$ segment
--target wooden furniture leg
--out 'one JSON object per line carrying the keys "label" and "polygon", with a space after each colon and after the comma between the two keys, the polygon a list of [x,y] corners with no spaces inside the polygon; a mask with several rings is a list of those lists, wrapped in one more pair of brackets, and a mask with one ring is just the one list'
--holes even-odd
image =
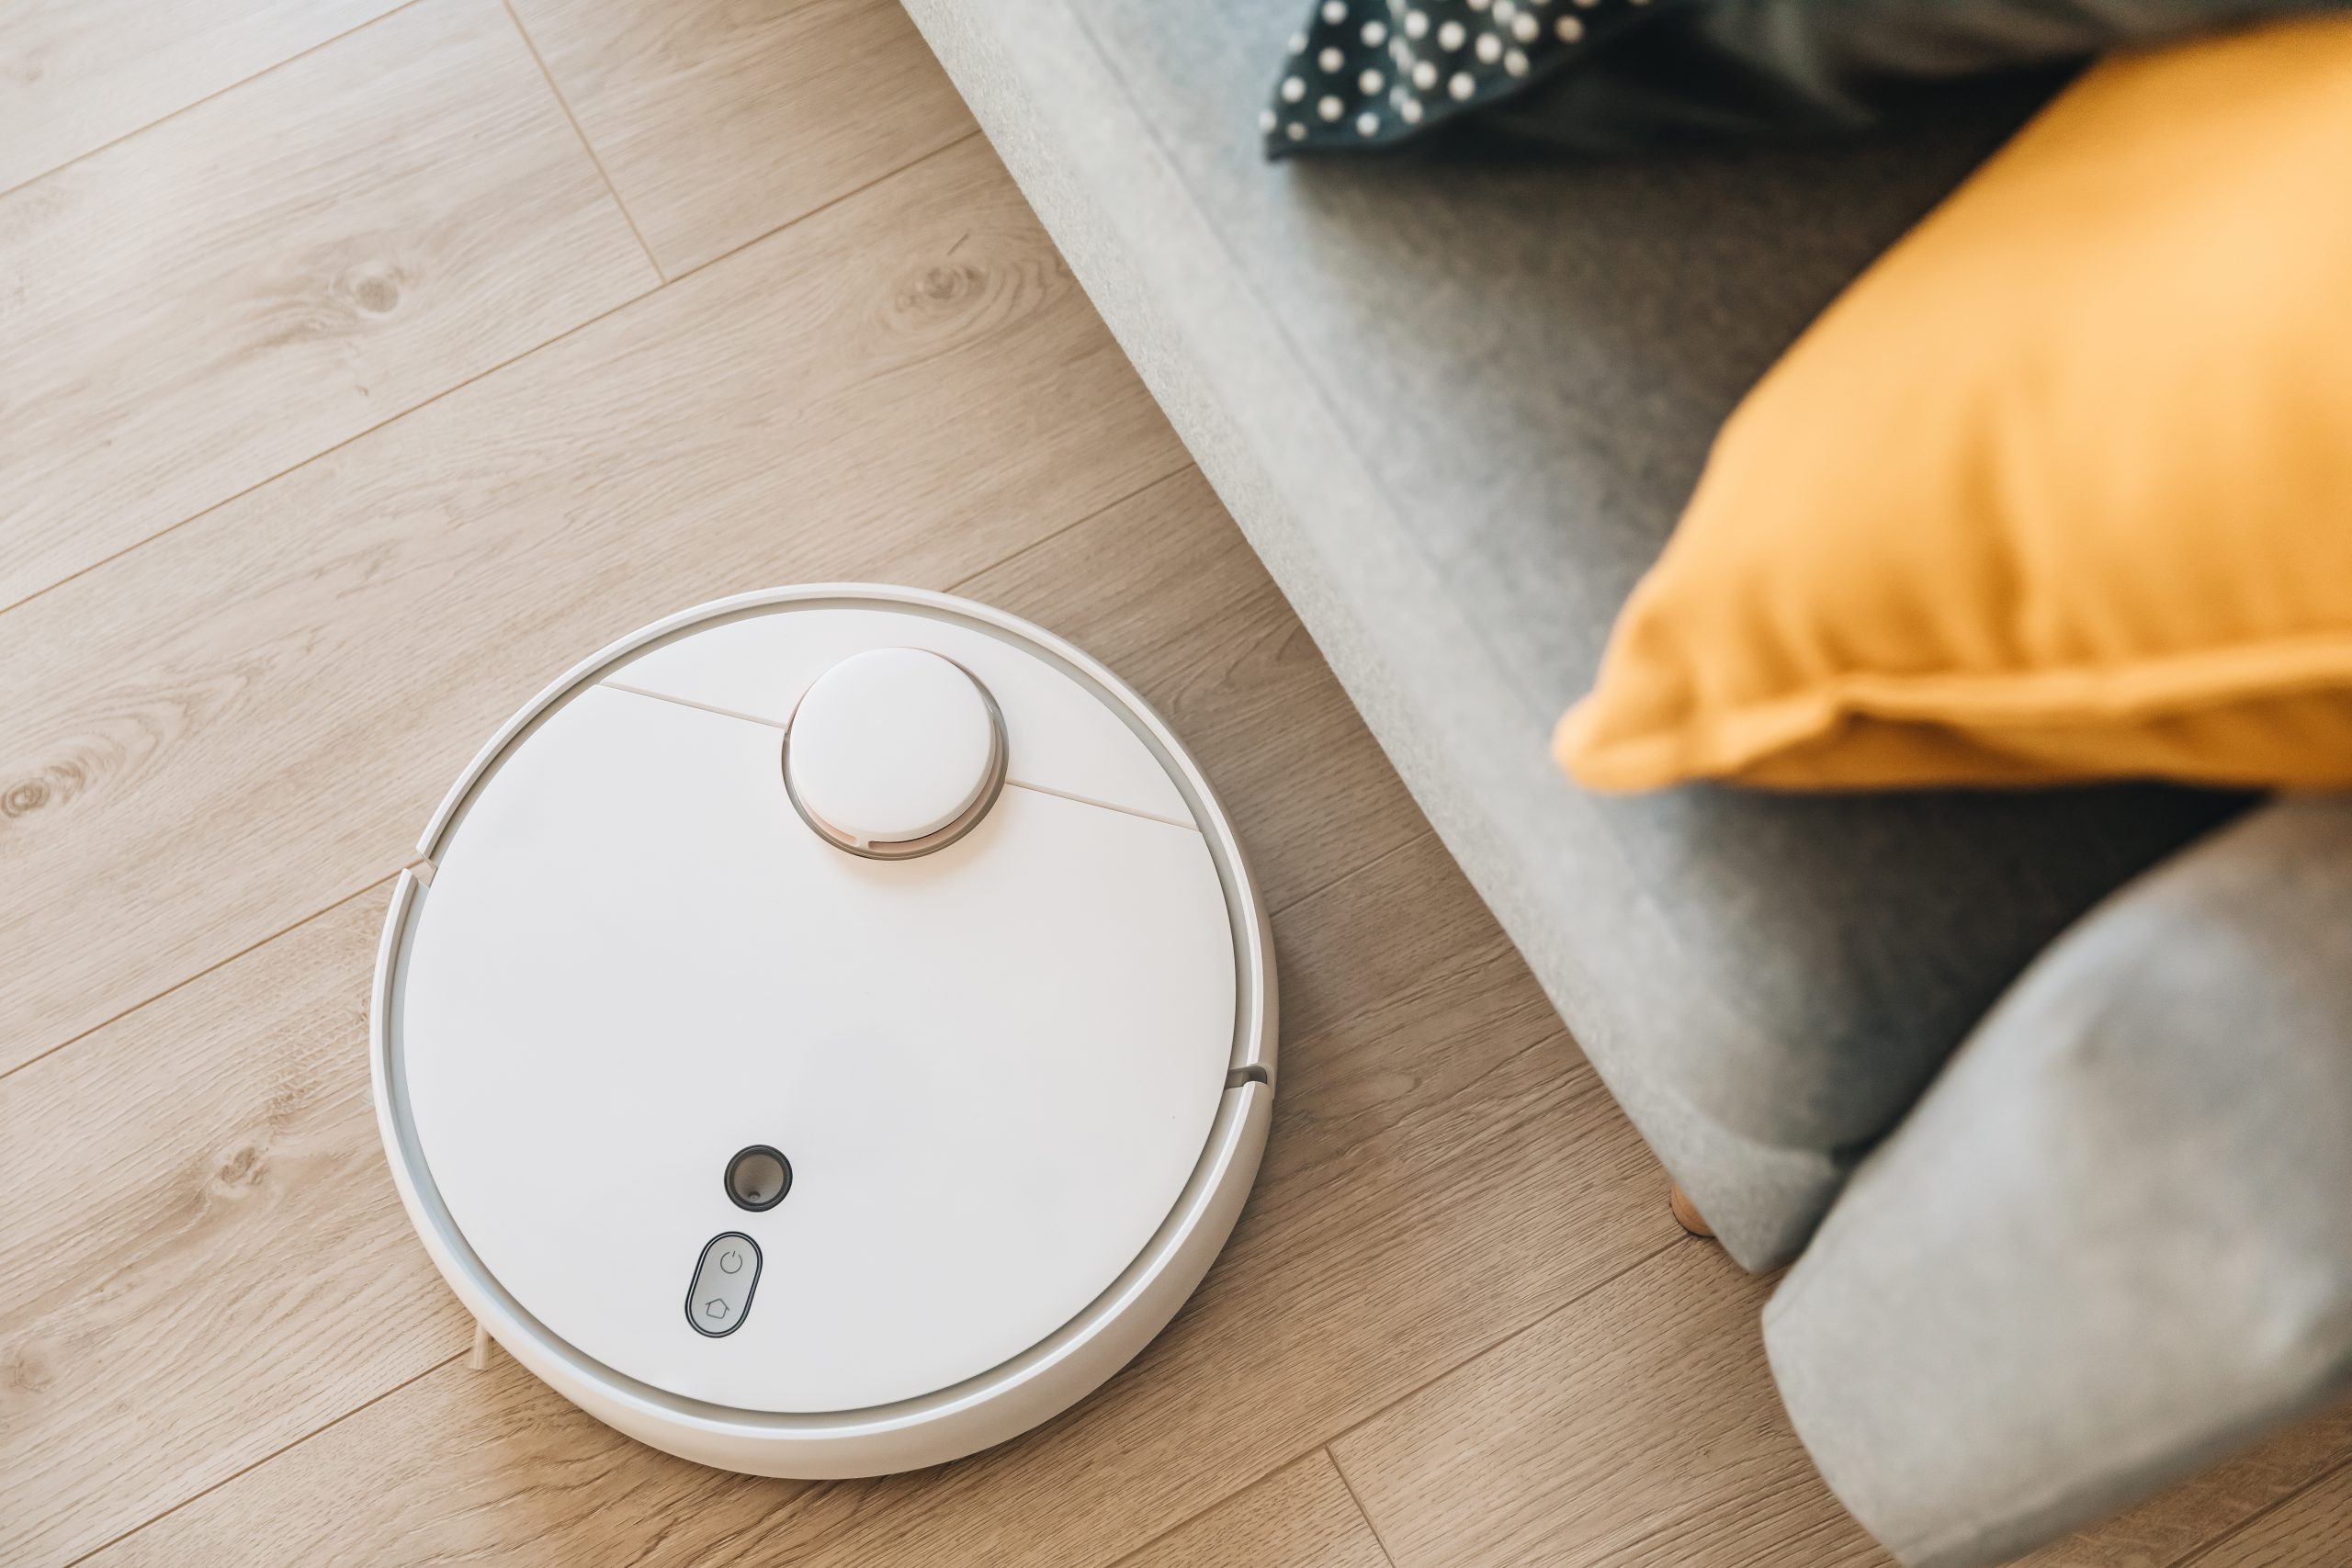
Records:
{"label": "wooden furniture leg", "polygon": [[1714,1234],[1690,1199],[1679,1184],[1669,1180],[1669,1204],[1675,1218],[1689,1234],[1699,1237],[1713,1238]]}

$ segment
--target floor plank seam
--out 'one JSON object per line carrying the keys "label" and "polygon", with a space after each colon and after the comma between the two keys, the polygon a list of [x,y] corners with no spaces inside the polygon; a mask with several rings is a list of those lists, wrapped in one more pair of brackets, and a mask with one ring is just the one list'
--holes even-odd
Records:
{"label": "floor plank seam", "polygon": [[401,0],[401,4],[246,75],[29,176],[0,192],[0,201],[163,124],[413,7],[422,0]]}
{"label": "floor plank seam", "polygon": [[1270,915],[1280,915],[1296,908],[1310,900],[1331,892],[1359,875],[1369,872],[1435,838],[1435,830],[1424,820],[1419,829],[1396,845],[1336,874],[1325,882],[1295,895],[1277,908],[1270,909]]}
{"label": "floor plank seam", "polygon": [[1397,1568],[1397,1560],[1395,1553],[1389,1547],[1365,1505],[1352,1479],[1348,1476],[1337,1455],[1327,1441],[1319,1450],[1339,1477],[1366,1530],[1370,1533],[1389,1568]]}
{"label": "floor plank seam", "polygon": [[1104,1568],[1124,1568],[1235,1498],[1291,1464],[1314,1452],[1310,1450],[1275,1463],[1262,1472],[1237,1485],[1215,1499],[1188,1513],[1106,1564]]}
{"label": "floor plank seam", "polygon": [[596,170],[613,201],[638,241],[657,279],[657,288],[667,284],[671,279],[621,196],[613,179],[511,0],[501,0],[502,6],[538,70],[550,93],[574,131],[582,149]]}
{"label": "floor plank seam", "polygon": [[1022,558],[1107,513],[1193,470],[1196,466],[1188,457],[1175,468],[1051,530],[1048,534],[1023,545],[995,561],[967,573],[950,582],[943,592],[959,594],[967,585]]}
{"label": "floor plank seam", "polygon": [[1449,1366],[1327,1438],[1324,1446],[1334,1447],[1353,1434],[1457,1372],[1507,1348],[1518,1339],[1573,1308],[1598,1292],[1651,1265],[1674,1248],[1696,1239],[1680,1234],[1631,1263],[1596,1281],[1524,1324]]}
{"label": "floor plank seam", "polygon": [[0,1071],[0,1082],[84,1041],[288,934],[315,921],[370,892],[388,887],[400,873],[396,872],[377,878],[319,908],[185,976],[16,1065]]}
{"label": "floor plank seam", "polygon": [[2296,1502],[2309,1493],[2352,1469],[2352,1459],[2329,1468],[2224,1529],[2221,1533],[2192,1547],[2184,1554],[2168,1562],[2165,1568],[2191,1568],[2270,1517]]}
{"label": "floor plank seam", "polygon": [[[1573,1039],[1564,1026],[1555,1026],[1425,1106],[1409,1112],[1397,1121],[1374,1127],[1308,1164],[1286,1170],[1282,1190],[1262,1200],[1253,1191],[1248,1213],[1261,1216],[1286,1212],[1292,1204],[1317,1201],[1332,1178],[1317,1174],[1338,1168],[1362,1149],[1442,1115],[1463,1100],[1531,1055],[1564,1044],[1575,1051]],[[1492,1136],[1505,1137],[1534,1117],[1562,1115],[1593,1094],[1606,1092],[1596,1073],[1588,1073],[1589,1082],[1568,1093],[1565,1100],[1555,1103],[1546,1099],[1523,1116],[1508,1122]],[[1314,1041],[1320,1030],[1304,1037]]]}
{"label": "floor plank seam", "polygon": [[216,1491],[230,1484],[377,1404],[393,1396],[432,1374],[466,1359],[470,1350],[460,1350],[429,1366],[254,1460],[64,1563],[61,1568],[77,1568],[135,1535]]}
{"label": "floor plank seam", "polygon": [[132,553],[287,476],[306,468],[459,391],[576,335],[742,252],[910,171],[980,134],[977,128],[967,135],[926,152],[716,256],[616,304],[511,356],[463,378],[435,393],[184,517],[1,607],[0,617]]}
{"label": "floor plank seam", "polygon": [[720,263],[786,231],[854,198],[925,163],[982,136],[977,125],[962,135],[922,153],[859,185],[717,254],[677,275],[671,282],[679,282]]}
{"label": "floor plank seam", "polygon": [[154,543],[264,488],[382,430],[470,386],[599,323],[659,293],[664,285],[657,284],[525,350],[456,382],[439,391],[240,490],[23,596],[0,610],[0,617]]}

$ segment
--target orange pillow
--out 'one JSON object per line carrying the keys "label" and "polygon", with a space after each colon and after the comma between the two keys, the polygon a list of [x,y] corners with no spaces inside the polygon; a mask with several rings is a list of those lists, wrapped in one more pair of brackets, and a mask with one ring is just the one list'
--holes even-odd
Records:
{"label": "orange pillow", "polygon": [[1704,776],[1792,788],[2030,783],[2128,774],[2254,785],[2352,786],[2352,17],[2284,24],[2107,62],[2068,90],[1829,308],[1724,425],[1679,531],[1619,617],[1595,688],[1560,723],[1555,752],[1576,779],[1599,790],[1640,790]]}

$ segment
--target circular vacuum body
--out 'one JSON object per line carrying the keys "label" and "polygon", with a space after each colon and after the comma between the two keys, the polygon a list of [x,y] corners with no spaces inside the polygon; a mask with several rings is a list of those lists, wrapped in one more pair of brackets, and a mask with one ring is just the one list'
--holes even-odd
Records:
{"label": "circular vacuum body", "polygon": [[401,1195],[433,1258],[470,1312],[528,1369],[612,1427],[683,1457],[741,1472],[812,1479],[867,1475],[943,1462],[1017,1434],[1075,1403],[1141,1349],[1196,1285],[1238,1218],[1271,1117],[1276,1019],[1272,951],[1262,909],[1229,825],[1191,759],[1138,698],[1076,649],[1010,615],[935,592],[825,584],[749,595],[692,609],[614,645],[550,687],[496,735],[443,802],[395,892],[376,973],[370,1034],[379,1120]]}

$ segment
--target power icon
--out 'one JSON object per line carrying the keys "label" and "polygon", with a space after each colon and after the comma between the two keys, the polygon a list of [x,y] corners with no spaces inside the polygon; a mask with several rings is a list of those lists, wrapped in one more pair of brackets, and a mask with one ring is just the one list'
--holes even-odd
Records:
{"label": "power icon", "polygon": [[722,1271],[729,1274],[735,1274],[741,1270],[744,1260],[740,1251],[730,1250],[719,1256],[718,1265]]}

